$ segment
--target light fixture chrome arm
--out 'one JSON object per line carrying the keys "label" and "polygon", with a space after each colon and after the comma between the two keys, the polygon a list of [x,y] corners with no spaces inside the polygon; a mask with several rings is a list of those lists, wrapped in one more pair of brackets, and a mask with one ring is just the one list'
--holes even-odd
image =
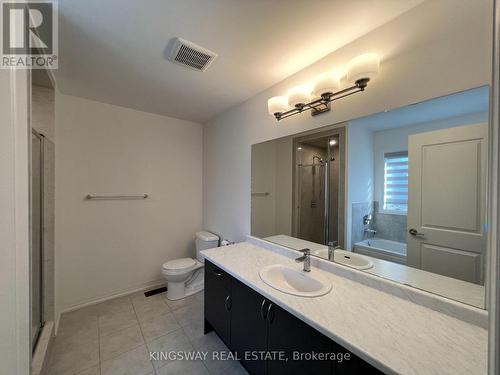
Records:
{"label": "light fixture chrome arm", "polygon": [[369,81],[369,78],[363,78],[356,81],[354,85],[346,88],[334,93],[329,93],[329,92],[322,94],[321,98],[316,99],[310,102],[303,104],[299,104],[287,111],[274,113],[275,118],[279,121],[283,119],[306,111],[311,110],[313,116],[330,110],[329,104],[334,101],[356,93],[364,91]]}

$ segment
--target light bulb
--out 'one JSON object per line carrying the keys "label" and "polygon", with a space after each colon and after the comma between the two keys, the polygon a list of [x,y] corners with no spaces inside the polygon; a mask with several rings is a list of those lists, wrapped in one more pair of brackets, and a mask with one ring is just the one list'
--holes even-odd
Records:
{"label": "light bulb", "polygon": [[268,110],[269,114],[273,115],[276,113],[281,113],[285,112],[289,109],[288,102],[288,98],[285,96],[276,96],[269,99],[268,100]]}
{"label": "light bulb", "polygon": [[332,94],[339,91],[340,86],[340,82],[337,74],[332,72],[329,72],[318,75],[314,82],[313,97],[320,97],[324,94],[328,93]]}
{"label": "light bulb", "polygon": [[356,57],[352,59],[347,65],[347,80],[352,83],[353,83],[361,79],[371,79],[375,77],[379,73],[380,61],[379,55],[375,53],[367,53]]}
{"label": "light bulb", "polygon": [[292,107],[298,107],[302,106],[310,101],[310,98],[311,90],[310,86],[302,85],[304,86],[297,86],[291,89],[288,93],[288,104]]}

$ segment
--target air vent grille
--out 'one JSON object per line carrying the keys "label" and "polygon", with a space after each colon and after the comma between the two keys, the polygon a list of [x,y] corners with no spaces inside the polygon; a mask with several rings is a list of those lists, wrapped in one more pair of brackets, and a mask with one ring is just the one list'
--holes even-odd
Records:
{"label": "air vent grille", "polygon": [[170,60],[180,65],[200,71],[205,71],[217,56],[215,53],[193,43],[176,37],[170,56]]}

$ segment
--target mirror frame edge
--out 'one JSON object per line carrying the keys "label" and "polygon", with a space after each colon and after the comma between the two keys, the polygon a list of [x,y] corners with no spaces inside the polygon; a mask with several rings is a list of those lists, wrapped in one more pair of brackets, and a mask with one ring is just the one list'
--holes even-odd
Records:
{"label": "mirror frame edge", "polygon": [[492,73],[490,99],[490,167],[490,177],[488,182],[489,192],[488,196],[489,202],[488,206],[489,216],[488,255],[489,258],[487,300],[486,308],[489,314],[488,351],[488,374],[493,375],[500,375],[500,281],[498,280],[500,276],[500,223],[499,219],[500,213],[500,209],[498,196],[500,183],[500,174],[498,170],[498,163],[500,159],[499,143],[500,109],[500,20],[500,4],[498,0],[493,0],[493,36]]}

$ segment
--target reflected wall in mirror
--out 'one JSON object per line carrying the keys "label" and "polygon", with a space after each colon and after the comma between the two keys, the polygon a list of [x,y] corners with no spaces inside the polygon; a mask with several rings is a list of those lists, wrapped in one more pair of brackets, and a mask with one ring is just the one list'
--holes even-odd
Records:
{"label": "reflected wall in mirror", "polygon": [[335,125],[315,131],[252,145],[252,234],[294,249],[310,248],[312,254],[383,277],[475,306],[484,308],[486,247],[486,197],[488,153],[488,120],[489,88],[485,86]]}

